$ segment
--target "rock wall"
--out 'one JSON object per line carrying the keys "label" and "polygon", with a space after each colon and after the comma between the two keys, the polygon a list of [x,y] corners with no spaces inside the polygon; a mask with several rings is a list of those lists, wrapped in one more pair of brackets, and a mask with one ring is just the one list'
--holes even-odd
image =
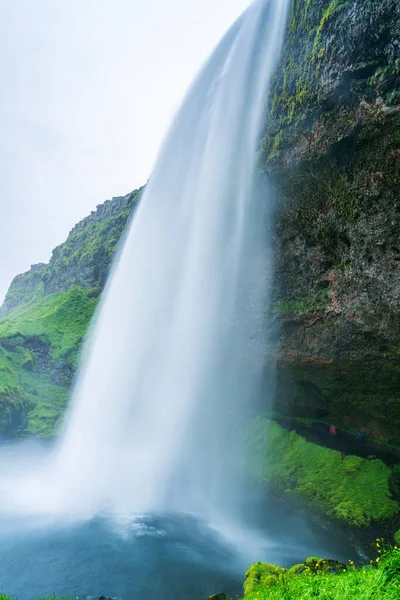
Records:
{"label": "rock wall", "polygon": [[129,218],[135,210],[143,188],[124,196],[114,198],[97,206],[95,211],[74,226],[65,242],[54,249],[50,260],[48,264],[33,265],[29,271],[16,276],[11,284],[2,307],[0,316],[4,316],[18,306],[45,295],[68,290],[75,284],[93,290],[93,294],[97,294],[103,289],[115,250]]}
{"label": "rock wall", "polygon": [[348,428],[364,427],[370,435],[400,443],[400,7],[398,0],[350,0],[346,2],[323,0],[294,0],[281,64],[275,79],[271,99],[271,119],[267,122],[260,153],[262,169],[274,181],[277,197],[277,250],[273,313],[279,331],[277,344],[278,408],[281,412],[323,419]]}

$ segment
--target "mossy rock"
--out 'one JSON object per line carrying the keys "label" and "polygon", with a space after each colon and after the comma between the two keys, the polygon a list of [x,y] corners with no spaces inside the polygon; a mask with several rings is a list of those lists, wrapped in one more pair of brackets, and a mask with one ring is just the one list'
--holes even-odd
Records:
{"label": "mossy rock", "polygon": [[31,372],[32,371],[33,371],[36,364],[36,359],[35,355],[31,352],[27,350],[25,350],[24,355],[22,358],[21,363],[21,367],[27,371]]}
{"label": "mossy rock", "polygon": [[287,576],[293,576],[298,575],[304,572],[305,568],[305,564],[304,563],[300,563],[293,566],[287,571]]}
{"label": "mossy rock", "polygon": [[399,530],[394,534],[394,538],[396,545],[400,546],[400,530]]}
{"label": "mossy rock", "polygon": [[393,496],[396,500],[400,500],[400,464],[396,464],[392,469],[392,472],[389,479],[389,489]]}
{"label": "mossy rock", "polygon": [[347,570],[346,565],[337,560],[331,559],[312,557],[308,557],[305,562],[305,568],[310,570],[314,573],[319,574],[336,574],[341,573]]}
{"label": "mossy rock", "polygon": [[244,588],[245,596],[265,589],[273,585],[286,573],[286,569],[273,565],[260,562],[257,562],[248,569],[246,573],[246,578],[244,584]]}
{"label": "mossy rock", "polygon": [[262,417],[258,417],[251,422],[248,431],[248,470],[257,482],[271,486],[276,492],[288,494],[302,499],[311,508],[321,511],[328,517],[355,527],[364,527],[393,518],[399,511],[399,503],[394,500],[389,489],[389,479],[393,471],[380,460],[370,460],[351,456],[345,457],[338,451],[309,442],[294,431],[288,432],[277,424]]}

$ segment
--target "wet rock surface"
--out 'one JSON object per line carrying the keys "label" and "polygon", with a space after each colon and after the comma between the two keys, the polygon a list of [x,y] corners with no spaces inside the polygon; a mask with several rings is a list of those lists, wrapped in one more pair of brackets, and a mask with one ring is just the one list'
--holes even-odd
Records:
{"label": "wet rock surface", "polygon": [[277,330],[275,356],[270,366],[277,380],[278,410],[283,413],[322,419],[350,428],[364,427],[370,437],[400,443],[400,245],[400,5],[394,0],[341,2],[320,0],[312,3],[301,1],[293,4],[281,65],[276,77],[271,96],[272,119],[268,122],[261,149],[262,166],[274,183],[277,197],[276,267],[272,317]]}

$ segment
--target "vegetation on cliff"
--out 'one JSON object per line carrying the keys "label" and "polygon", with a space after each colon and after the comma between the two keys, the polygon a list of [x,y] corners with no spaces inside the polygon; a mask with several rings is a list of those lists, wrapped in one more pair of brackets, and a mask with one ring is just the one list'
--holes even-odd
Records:
{"label": "vegetation on cliff", "polygon": [[118,197],[97,206],[96,210],[76,225],[71,231],[66,241],[54,249],[50,260],[48,264],[33,265],[29,271],[16,276],[11,284],[2,307],[0,316],[5,315],[18,306],[28,303],[43,296],[62,291],[67,291],[75,284],[92,291],[93,294],[99,294],[104,287],[113,257],[130,216],[134,213],[144,188],[140,188],[123,197]]}
{"label": "vegetation on cliff", "polygon": [[137,190],[126,196],[117,198],[98,206],[96,211],[75,226],[66,241],[54,250],[49,264],[34,265],[27,273],[19,275],[13,280],[0,313],[0,435],[38,435],[46,437],[54,434],[67,402],[69,388],[77,365],[80,348],[107,277],[113,255],[129,218],[136,208],[142,190]]}
{"label": "vegetation on cliff", "polygon": [[1,412],[0,429],[3,434],[10,435],[17,433],[31,434],[46,437],[53,435],[57,423],[66,405],[68,390],[77,361],[79,349],[97,303],[97,299],[80,286],[74,286],[69,291],[52,294],[18,307],[6,317],[0,320],[0,396]]}
{"label": "vegetation on cliff", "polygon": [[257,481],[269,485],[281,494],[293,495],[302,498],[307,504],[330,518],[355,527],[367,526],[374,522],[380,522],[394,517],[399,511],[400,507],[389,489],[393,471],[381,461],[376,459],[367,460],[356,456],[343,456],[340,452],[308,442],[295,432],[288,432],[272,421],[258,416],[251,424],[248,431],[249,457],[249,468]]}

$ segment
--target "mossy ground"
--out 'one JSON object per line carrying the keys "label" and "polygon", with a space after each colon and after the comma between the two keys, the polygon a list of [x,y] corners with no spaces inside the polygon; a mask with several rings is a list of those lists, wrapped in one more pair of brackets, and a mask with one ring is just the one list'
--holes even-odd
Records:
{"label": "mossy ground", "polygon": [[1,414],[0,427],[2,432],[6,434],[21,433],[36,435],[43,437],[50,437],[54,432],[54,427],[66,405],[68,394],[67,388],[54,384],[49,376],[26,370],[23,366],[27,350],[21,347],[17,347],[12,351],[7,351],[0,345],[0,398]]}
{"label": "mossy ground", "polygon": [[[58,368],[62,374],[64,367],[73,368],[78,360],[80,344],[85,335],[98,300],[81,287],[75,286],[68,291],[50,295],[16,308],[0,321],[0,430],[6,434],[21,433],[48,437],[54,434],[55,428],[67,403],[69,380],[64,381],[60,374],[56,381],[52,369]],[[39,364],[34,348],[39,346],[46,359],[45,369]]]}
{"label": "mossy ground", "polygon": [[396,548],[384,552],[373,564],[359,568],[351,564],[345,571],[332,574],[323,570],[315,569],[308,565],[299,565],[287,571],[274,566],[257,563],[248,570],[244,587],[246,600],[307,600],[317,598],[321,600],[398,600],[400,596],[400,550]]}
{"label": "mossy ground", "polygon": [[51,358],[55,360],[64,359],[70,362],[76,362],[79,342],[83,339],[97,303],[97,298],[89,296],[88,291],[79,286],[74,286],[70,290],[50,295],[17,308],[0,321],[0,338],[11,340],[16,339],[38,338],[48,345]]}
{"label": "mossy ground", "polygon": [[389,486],[392,470],[381,461],[376,459],[370,460],[355,456],[343,456],[340,452],[308,442],[295,432],[289,432],[267,419],[258,416],[251,424],[249,430],[249,469],[258,481],[270,485],[281,492],[304,499],[308,505],[320,511],[328,517],[355,527],[365,526],[390,519],[398,513],[400,506],[393,498]]}

